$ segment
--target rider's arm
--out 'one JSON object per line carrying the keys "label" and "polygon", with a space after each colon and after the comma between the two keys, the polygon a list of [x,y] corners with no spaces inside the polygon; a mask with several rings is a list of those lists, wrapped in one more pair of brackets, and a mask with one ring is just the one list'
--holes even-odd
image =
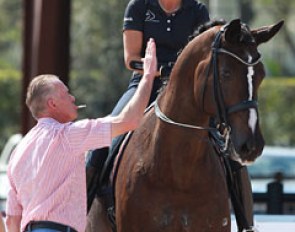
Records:
{"label": "rider's arm", "polygon": [[123,33],[124,56],[125,64],[128,69],[132,70],[132,69],[129,64],[130,64],[131,61],[141,61],[141,51],[143,44],[143,34],[141,31],[131,30],[125,30]]}
{"label": "rider's arm", "polygon": [[[124,58],[126,67],[130,70],[135,70],[143,75],[143,71],[140,69],[136,69],[130,66],[130,63],[135,61],[138,62],[142,62],[141,51],[142,48],[143,34],[141,31],[131,30],[125,30],[123,33],[124,54]],[[160,76],[160,72],[158,71],[157,70],[156,76]]]}
{"label": "rider's arm", "polygon": [[115,137],[119,135],[135,129],[138,126],[141,119],[143,117],[144,111],[148,103],[155,76],[157,71],[156,46],[154,41],[150,40],[148,43],[144,60],[144,74],[142,78],[134,95],[129,102],[118,116],[112,117],[110,118],[112,123],[112,137]]}

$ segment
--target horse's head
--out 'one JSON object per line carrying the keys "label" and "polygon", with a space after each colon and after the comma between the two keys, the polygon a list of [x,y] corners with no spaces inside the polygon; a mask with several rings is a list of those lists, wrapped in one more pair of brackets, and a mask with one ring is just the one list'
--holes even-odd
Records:
{"label": "horse's head", "polygon": [[244,164],[254,161],[262,152],[264,145],[264,140],[259,125],[258,108],[258,89],[265,75],[263,64],[261,62],[260,54],[257,49],[260,44],[269,40],[278,32],[283,24],[283,22],[279,22],[278,24],[260,28],[255,30],[251,30],[239,20],[234,20],[226,25],[212,28],[211,32],[212,36],[211,41],[213,40],[210,58],[207,59],[207,65],[209,72],[203,71],[203,75],[207,76],[203,80],[203,110],[214,117],[215,122],[219,127],[222,133],[231,137],[229,147],[233,150],[232,154],[232,158]]}

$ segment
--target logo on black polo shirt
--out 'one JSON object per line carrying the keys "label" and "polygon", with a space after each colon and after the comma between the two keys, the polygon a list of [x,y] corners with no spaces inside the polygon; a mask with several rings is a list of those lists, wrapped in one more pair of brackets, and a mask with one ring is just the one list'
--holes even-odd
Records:
{"label": "logo on black polo shirt", "polygon": [[133,18],[131,17],[124,17],[124,22],[133,22]]}
{"label": "logo on black polo shirt", "polygon": [[156,18],[154,13],[150,10],[147,10],[146,14],[146,18],[145,21],[148,22],[159,22],[159,20],[154,19]]}

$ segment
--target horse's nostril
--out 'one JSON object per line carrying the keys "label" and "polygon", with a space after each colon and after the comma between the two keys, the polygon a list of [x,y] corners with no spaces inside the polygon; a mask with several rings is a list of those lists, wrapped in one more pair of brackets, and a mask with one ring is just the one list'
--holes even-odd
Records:
{"label": "horse's nostril", "polygon": [[241,148],[241,152],[244,154],[248,154],[254,152],[256,149],[255,143],[252,142],[254,141],[248,141],[242,145]]}
{"label": "horse's nostril", "polygon": [[242,145],[240,150],[242,154],[248,153],[249,151],[247,144],[243,144],[245,145]]}

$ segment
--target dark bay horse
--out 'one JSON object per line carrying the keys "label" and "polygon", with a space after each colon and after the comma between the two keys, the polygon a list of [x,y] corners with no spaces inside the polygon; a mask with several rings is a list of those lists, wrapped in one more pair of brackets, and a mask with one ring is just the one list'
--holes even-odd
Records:
{"label": "dark bay horse", "polygon": [[[264,145],[264,141],[259,126],[257,98],[258,89],[265,75],[264,68],[257,48],[260,44],[269,41],[279,30],[284,22],[273,25],[252,30],[238,20],[234,20],[227,24],[209,28],[192,39],[180,54],[171,73],[169,83],[159,96],[154,106],[144,117],[139,128],[135,130],[125,150],[118,169],[115,186],[116,212],[117,232],[157,232],[161,231],[174,232],[186,231],[215,232],[230,232],[230,211],[229,194],[222,159],[216,154],[216,150],[228,151],[232,159],[244,164],[253,162],[262,152]],[[216,147],[210,138],[211,132],[216,132],[221,137],[222,145]]]}

